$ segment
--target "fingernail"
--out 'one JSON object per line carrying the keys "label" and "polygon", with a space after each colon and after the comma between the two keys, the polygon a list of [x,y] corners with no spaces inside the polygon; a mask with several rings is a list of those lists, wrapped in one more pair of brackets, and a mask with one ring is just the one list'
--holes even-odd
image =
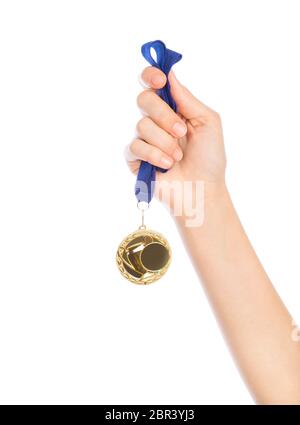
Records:
{"label": "fingernail", "polygon": [[183,137],[186,133],[187,129],[185,125],[186,124],[183,124],[178,122],[174,124],[172,129],[173,129],[174,134],[178,137]]}
{"label": "fingernail", "polygon": [[151,79],[152,84],[155,86],[162,86],[165,82],[165,80],[163,76],[159,74],[155,74]]}
{"label": "fingernail", "polygon": [[182,159],[183,155],[182,150],[178,147],[177,147],[174,152],[173,155],[173,156],[176,161],[180,161]]}
{"label": "fingernail", "polygon": [[173,162],[172,160],[166,157],[162,157],[160,161],[162,166],[162,168],[168,168],[172,166]]}

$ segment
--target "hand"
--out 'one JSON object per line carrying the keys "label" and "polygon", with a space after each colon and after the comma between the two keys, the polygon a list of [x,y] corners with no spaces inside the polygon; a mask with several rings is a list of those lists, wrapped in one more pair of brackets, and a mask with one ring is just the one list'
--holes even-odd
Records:
{"label": "hand", "polygon": [[178,81],[173,71],[169,73],[169,79],[172,95],[177,105],[177,114],[154,92],[166,84],[166,75],[155,67],[147,67],[142,74],[143,81],[149,88],[139,94],[137,102],[144,116],[137,124],[137,136],[127,148],[126,159],[131,171],[137,174],[141,159],[155,165],[169,170],[165,173],[158,172],[156,176],[157,182],[165,181],[169,182],[202,181],[209,186],[224,185],[226,163],[221,122],[219,115],[192,95],[189,90]]}

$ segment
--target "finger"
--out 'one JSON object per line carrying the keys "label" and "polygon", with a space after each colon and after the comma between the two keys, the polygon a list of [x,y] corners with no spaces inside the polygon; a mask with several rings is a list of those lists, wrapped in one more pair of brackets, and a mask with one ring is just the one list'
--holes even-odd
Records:
{"label": "finger", "polygon": [[139,107],[159,126],[170,134],[175,137],[182,137],[187,133],[187,128],[185,122],[171,109],[169,105],[160,98],[156,93],[151,90],[145,90],[138,95],[137,102]]}
{"label": "finger", "polygon": [[140,165],[141,161],[134,155],[132,153],[130,150],[130,149],[129,145],[127,145],[124,150],[124,154],[127,164],[131,171],[135,174],[137,174],[140,167]]}
{"label": "finger", "polygon": [[130,151],[136,158],[141,160],[146,161],[154,165],[165,169],[169,169],[173,164],[174,162],[172,158],[158,148],[149,144],[144,141],[140,139],[134,139],[129,146]]}
{"label": "finger", "polygon": [[171,93],[177,105],[178,110],[186,119],[190,119],[200,117],[205,117],[209,118],[217,113],[195,97],[186,87],[182,85],[176,77],[173,71],[170,71],[168,78],[170,83],[171,89]]}
{"label": "finger", "polygon": [[169,156],[173,157],[175,161],[179,161],[183,158],[183,153],[179,145],[177,140],[164,130],[157,125],[151,118],[147,117],[143,117],[137,124],[137,131],[140,138],[144,140],[149,144],[158,148]]}
{"label": "finger", "polygon": [[126,161],[128,162],[132,162],[139,161],[139,158],[135,155],[133,153],[130,148],[130,144],[128,144],[124,149],[124,156]]}
{"label": "finger", "polygon": [[142,85],[146,85],[145,86],[150,88],[157,89],[161,88],[165,86],[167,80],[166,76],[162,71],[155,67],[151,66],[149,66],[144,69],[141,75]]}

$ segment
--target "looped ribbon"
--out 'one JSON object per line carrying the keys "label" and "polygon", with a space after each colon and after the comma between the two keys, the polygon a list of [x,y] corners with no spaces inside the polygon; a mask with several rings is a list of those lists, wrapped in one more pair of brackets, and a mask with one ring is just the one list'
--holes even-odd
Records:
{"label": "looped ribbon", "polygon": [[[159,40],[146,43],[141,47],[142,54],[149,64],[161,70],[167,76],[167,81],[165,86],[155,92],[176,112],[177,108],[176,104],[171,94],[170,85],[168,78],[168,75],[173,65],[182,59],[182,55],[165,47],[165,44]],[[135,186],[135,194],[138,202],[146,202],[149,204],[153,196],[156,173],[155,171],[166,172],[167,170],[153,165],[145,161],[141,161],[140,167],[139,169]],[[151,54],[151,48],[156,52],[156,61]]]}

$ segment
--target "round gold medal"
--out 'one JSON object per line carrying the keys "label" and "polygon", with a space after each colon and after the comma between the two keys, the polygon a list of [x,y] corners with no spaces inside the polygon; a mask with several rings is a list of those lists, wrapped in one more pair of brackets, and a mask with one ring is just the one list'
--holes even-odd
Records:
{"label": "round gold medal", "polygon": [[167,241],[160,233],[150,230],[145,229],[145,225],[143,227],[130,234],[122,241],[117,250],[116,259],[118,267],[122,275],[131,282],[144,285],[152,283],[161,278],[165,273],[170,265],[171,257],[171,250]]}

